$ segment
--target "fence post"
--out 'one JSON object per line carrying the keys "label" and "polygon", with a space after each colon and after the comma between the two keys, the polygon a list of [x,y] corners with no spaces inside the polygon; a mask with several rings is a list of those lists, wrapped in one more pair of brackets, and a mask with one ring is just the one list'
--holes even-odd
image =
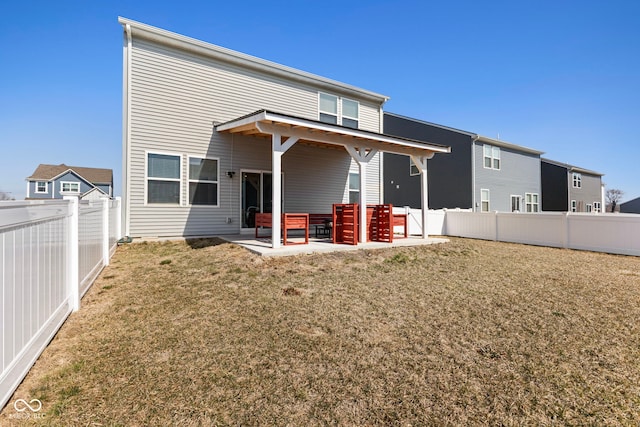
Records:
{"label": "fence post", "polygon": [[495,211],[494,213],[495,221],[494,225],[495,229],[494,236],[494,241],[499,241],[498,238],[499,238],[498,231],[498,211]]}
{"label": "fence post", "polygon": [[70,307],[73,312],[78,311],[80,307],[79,267],[79,197],[74,195],[64,196],[64,199],[69,201],[69,210],[70,210],[68,235],[67,242],[67,291]]}
{"label": "fence post", "polygon": [[103,203],[102,216],[102,229],[103,265],[105,267],[109,265],[109,215],[109,211],[110,199],[106,197],[102,199]]}
{"label": "fence post", "polygon": [[565,249],[569,248],[570,238],[569,213],[568,211],[564,213],[563,218],[563,229],[564,227],[563,245]]}
{"label": "fence post", "polygon": [[117,207],[116,222],[116,227],[115,225],[116,230],[115,235],[116,240],[117,240],[124,236],[122,236],[122,214],[121,216],[122,208],[122,200],[120,196],[119,196],[115,198]]}

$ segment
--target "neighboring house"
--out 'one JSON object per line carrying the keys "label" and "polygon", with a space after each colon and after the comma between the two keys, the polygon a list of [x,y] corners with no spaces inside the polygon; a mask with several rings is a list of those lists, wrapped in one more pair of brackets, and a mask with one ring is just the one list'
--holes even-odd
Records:
{"label": "neighboring house", "polygon": [[633,213],[640,214],[640,197],[633,199],[624,203],[619,204],[619,208],[621,213]]}
{"label": "neighboring house", "polygon": [[[390,152],[411,156],[425,172],[428,159],[436,153],[449,153],[449,147],[385,135],[383,131],[382,106],[388,98],[379,94],[126,19],[119,18],[124,30],[123,218],[126,235],[133,237],[204,236],[252,232],[255,212],[273,212],[272,236],[280,236],[279,212],[330,213],[334,203],[359,202],[382,203],[380,152]],[[278,247],[281,240],[272,238],[272,246]],[[363,227],[360,241],[367,241]],[[360,220],[367,218],[363,208]]]}
{"label": "neighboring house", "polygon": [[79,194],[82,199],[92,199],[106,196],[113,197],[113,173],[111,169],[94,168],[70,166],[64,164],[54,165],[40,164],[31,176],[27,177],[27,191],[26,200],[49,199],[60,199],[67,194]]}
{"label": "neighboring house", "polygon": [[[391,135],[416,139],[451,146],[451,155],[437,156],[428,161],[428,192],[429,208],[462,208],[476,211],[529,212],[539,212],[541,208],[540,159],[541,151],[482,136],[477,134],[395,114],[384,112],[384,131]],[[413,164],[408,157],[385,153],[383,161],[384,177],[384,202],[399,206],[421,207],[420,192],[420,181]]]}
{"label": "neighboring house", "polygon": [[602,182],[603,174],[568,164],[541,158],[542,206],[542,211],[579,212],[602,212],[605,205],[604,198],[604,188]]}

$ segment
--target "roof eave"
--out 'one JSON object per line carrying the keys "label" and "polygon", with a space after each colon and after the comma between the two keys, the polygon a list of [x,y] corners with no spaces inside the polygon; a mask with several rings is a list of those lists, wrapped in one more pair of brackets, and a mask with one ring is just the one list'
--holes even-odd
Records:
{"label": "roof eave", "polygon": [[373,132],[347,128],[335,125],[322,123],[307,119],[294,117],[272,112],[265,110],[261,110],[242,117],[217,125],[216,130],[222,132],[249,126],[255,123],[263,121],[269,121],[281,123],[296,127],[301,126],[306,127],[310,127],[316,130],[342,134],[340,135],[364,139],[370,139],[377,142],[399,145],[405,148],[431,151],[435,153],[450,153],[452,149],[448,146],[443,146],[420,141],[401,138]]}
{"label": "roof eave", "polygon": [[541,155],[545,152],[526,147],[495,139],[480,135],[476,135],[476,140],[482,142],[490,144],[523,152],[536,155]]}

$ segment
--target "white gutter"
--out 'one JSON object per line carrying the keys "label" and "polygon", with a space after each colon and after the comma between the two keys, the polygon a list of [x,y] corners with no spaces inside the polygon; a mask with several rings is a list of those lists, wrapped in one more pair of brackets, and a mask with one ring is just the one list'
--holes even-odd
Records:
{"label": "white gutter", "polygon": [[124,226],[124,236],[130,236],[130,205],[129,196],[130,174],[130,161],[131,149],[130,145],[131,133],[130,127],[131,119],[131,64],[132,36],[130,24],[124,25],[125,37],[125,45],[123,49],[123,148],[122,152],[123,158],[123,168],[122,175],[123,179],[122,186],[122,194],[121,215]]}

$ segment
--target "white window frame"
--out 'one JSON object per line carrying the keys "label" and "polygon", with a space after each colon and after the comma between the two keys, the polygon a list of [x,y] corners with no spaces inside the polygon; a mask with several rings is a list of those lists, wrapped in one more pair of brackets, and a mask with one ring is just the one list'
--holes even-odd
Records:
{"label": "white window frame", "polygon": [[[220,159],[215,157],[206,157],[202,156],[188,155],[187,158],[187,205],[195,207],[220,207]],[[216,184],[216,204],[191,204],[190,187],[190,183],[207,183]],[[191,179],[190,174],[191,163],[191,159],[211,160],[217,162],[217,174],[216,181],[205,180]]]}
{"label": "white window frame", "polygon": [[[501,152],[500,147],[488,144],[483,144],[483,167],[487,169],[500,170],[501,168]],[[487,166],[486,161],[488,158],[490,161],[490,166]],[[497,168],[496,165],[496,160],[497,162]]]}
{"label": "white window frame", "polygon": [[[358,101],[346,98],[341,98],[339,103],[340,109],[340,125],[356,129],[359,129],[359,124],[360,120],[359,117],[360,109],[360,105]],[[345,101],[355,103],[357,111],[357,116],[349,116],[345,114],[344,109],[344,105]],[[355,127],[345,125],[345,119],[355,121]]]}
{"label": "white window frame", "polygon": [[[360,119],[360,102],[349,98],[344,98],[330,93],[322,92],[318,92],[318,120],[324,123],[335,124],[352,128],[359,129]],[[323,96],[335,99],[336,105],[336,113],[322,109],[321,104],[321,100]],[[357,110],[357,116],[349,116],[344,113],[344,101],[355,103]],[[325,115],[335,117],[335,123],[322,120],[322,115]],[[348,120],[355,121],[355,127],[345,125],[345,119]]]}
{"label": "white window frame", "polygon": [[582,177],[580,173],[573,172],[572,177],[573,184],[573,188],[582,188]]}
{"label": "white window frame", "polygon": [[571,204],[570,209],[571,212],[577,212],[577,201],[575,200],[571,200]]}
{"label": "white window frame", "polygon": [[[36,181],[35,184],[35,193],[41,194],[45,194],[48,193],[48,182],[46,181]],[[44,184],[44,190],[42,191],[39,190],[39,184]]]}
{"label": "white window frame", "polygon": [[[334,124],[333,123],[327,122],[322,120],[322,115],[324,114],[330,116],[335,117],[335,124],[340,124],[340,97],[332,94],[322,92],[318,92],[318,120],[324,123]],[[321,100],[323,96],[328,97],[334,98],[336,105],[336,109],[335,113],[330,111],[323,110]]]}
{"label": "white window frame", "polygon": [[593,211],[592,206],[593,205],[588,203],[584,206],[586,207],[586,211],[587,213],[591,213]]}
{"label": "white window frame", "polygon": [[[352,194],[357,194],[357,197],[354,199],[359,201],[354,203],[359,203],[360,191],[360,177],[359,173],[355,172],[350,172],[348,176],[348,180],[347,184],[348,188],[348,202],[351,203],[352,198]],[[354,190],[351,186],[351,179],[353,175],[357,178],[355,182],[357,182],[358,188]]]}
{"label": "white window frame", "polygon": [[[483,212],[490,212],[490,190],[488,189],[481,189],[480,192],[481,193],[480,198],[480,211]],[[487,207],[485,211],[484,207],[484,203],[486,203]],[[486,199],[483,197],[486,193]]]}
{"label": "white window frame", "polygon": [[[511,212],[522,212],[521,199],[523,198],[519,195],[511,195],[510,198],[510,202]],[[514,209],[514,200],[517,200],[517,209]]]}
{"label": "white window frame", "polygon": [[593,211],[597,213],[601,213],[601,202],[595,201],[593,203]]}
{"label": "white window frame", "polygon": [[[536,213],[540,211],[540,198],[538,193],[525,193],[525,212],[530,213]],[[535,197],[535,202],[534,200]]]}
{"label": "white window frame", "polygon": [[417,176],[421,174],[419,169],[411,157],[409,157],[410,163],[410,176]]}
{"label": "white window frame", "polygon": [[[183,155],[179,153],[158,151],[145,151],[144,180],[144,205],[159,206],[183,206],[183,182],[182,178],[183,174]],[[169,178],[163,178],[149,177],[148,172],[148,162],[150,154],[178,157],[179,159],[179,179]],[[156,181],[179,182],[179,199],[177,204],[175,203],[148,202],[148,184],[150,179]]]}
{"label": "white window frame", "polygon": [[[61,181],[60,184],[60,192],[61,194],[72,193],[79,193],[80,191],[80,184],[79,182],[69,181]],[[66,189],[64,188],[67,183],[70,187],[73,186],[78,188],[75,190],[70,189]]]}

